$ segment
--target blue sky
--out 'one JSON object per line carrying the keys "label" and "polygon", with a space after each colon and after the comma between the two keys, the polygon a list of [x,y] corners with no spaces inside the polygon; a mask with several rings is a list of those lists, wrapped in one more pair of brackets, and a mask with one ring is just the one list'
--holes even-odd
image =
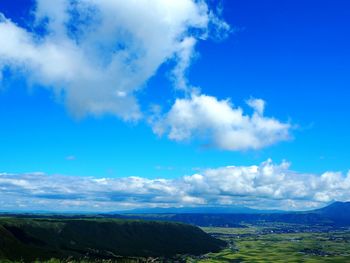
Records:
{"label": "blue sky", "polygon": [[[68,34],[61,36],[61,28],[53,22],[59,20],[42,1],[4,1],[0,2],[0,11],[4,17],[0,31],[0,43],[14,41],[9,48],[0,49],[0,68],[3,76],[0,88],[0,172],[19,177],[33,172],[82,178],[127,178],[131,176],[149,179],[175,180],[198,173],[206,174],[208,170],[235,165],[239,167],[265,166],[264,162],[271,158],[276,167],[285,160],[291,164],[287,172],[320,177],[329,170],[345,179],[349,169],[350,127],[349,90],[350,78],[348,72],[350,68],[350,2],[343,0],[328,1],[312,0],[307,1],[245,0],[195,2],[184,0],[184,6],[193,21],[174,13],[169,15],[174,21],[168,29],[183,30],[177,35],[165,35],[163,45],[160,31],[168,32],[165,26],[153,21],[148,28],[147,15],[137,18],[137,28],[128,27],[130,21],[122,20],[126,26],[114,32],[113,24],[105,32],[117,34],[110,42],[101,30],[95,38],[68,31],[81,26],[77,17],[66,22]],[[121,61],[123,70],[112,69],[110,74],[104,69],[92,80],[84,75],[93,71],[98,63],[107,63],[102,57],[109,59],[110,53],[128,50],[134,56]],[[315,194],[303,198],[299,206],[315,206],[334,200],[348,200],[343,194],[316,199]],[[62,59],[57,61],[55,56],[37,58],[42,54],[49,54],[45,45],[55,43],[62,52]],[[282,203],[261,201],[261,206],[288,208],[288,204],[296,199],[287,195]],[[18,36],[9,39],[10,25],[37,39],[28,41]],[[228,122],[225,117],[237,114],[237,107],[242,109],[243,115],[252,119],[236,123]],[[81,58],[79,66],[67,60],[73,54],[84,54],[88,49],[94,56]],[[247,100],[262,99],[265,103],[263,116],[255,107],[247,105]],[[86,24],[97,23],[84,5],[79,11]],[[275,126],[267,131],[256,127],[255,114],[266,127],[272,119]],[[119,91],[116,101],[109,101],[109,91],[119,87],[120,83],[126,83]],[[248,139],[232,135],[233,129],[231,125],[253,136]],[[114,7],[118,11],[144,9],[121,4]],[[191,125],[180,117],[186,105],[187,114],[192,114]],[[136,41],[138,34],[142,34],[141,43],[148,43],[141,52]],[[77,40],[77,47],[61,46],[68,40]],[[229,204],[247,204],[232,197]],[[202,198],[202,193],[191,193],[190,198]],[[154,8],[162,8],[158,1],[151,1]],[[196,202],[186,204],[209,204],[211,199],[205,198],[206,203]],[[152,49],[157,36],[159,48]],[[110,48],[117,41],[120,49]],[[250,203],[249,195],[248,205],[259,206],[257,202]],[[16,198],[23,200],[19,189]],[[139,29],[140,23],[145,23],[145,29]],[[88,62],[95,65],[84,68]],[[96,42],[103,47],[99,51]],[[101,13],[102,19],[109,14]]]}

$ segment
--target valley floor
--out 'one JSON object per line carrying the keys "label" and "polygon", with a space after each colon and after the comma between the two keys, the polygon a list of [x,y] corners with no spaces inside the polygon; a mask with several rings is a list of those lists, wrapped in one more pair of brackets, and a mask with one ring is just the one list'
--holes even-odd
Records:
{"label": "valley floor", "polygon": [[310,228],[306,226],[285,224],[266,224],[257,226],[249,226],[246,228],[203,228],[206,232],[229,242],[229,247],[218,253],[213,253],[195,258],[188,258],[186,262],[247,262],[252,263],[257,262],[261,263],[272,262],[314,262],[337,262],[341,263],[350,262],[350,229],[344,228],[329,228],[322,226],[318,226]]}

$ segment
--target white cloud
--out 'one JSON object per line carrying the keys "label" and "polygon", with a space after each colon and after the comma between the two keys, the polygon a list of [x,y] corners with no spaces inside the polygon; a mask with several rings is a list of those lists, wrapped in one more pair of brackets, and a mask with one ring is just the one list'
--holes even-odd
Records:
{"label": "white cloud", "polygon": [[249,99],[247,102],[248,105],[255,110],[255,112],[261,115],[263,115],[265,108],[265,101],[261,99]]}
{"label": "white cloud", "polygon": [[242,109],[234,107],[229,100],[219,100],[212,96],[192,94],[191,98],[177,99],[169,112],[162,116],[157,116],[151,120],[154,132],[159,135],[167,134],[168,138],[177,141],[182,141],[200,137],[207,141],[215,147],[226,150],[236,150],[259,149],[281,141],[289,139],[290,124],[281,122],[273,118],[265,117],[264,112],[265,102],[260,99],[252,99],[248,101],[248,105],[254,109],[254,113],[250,116],[244,114]]}
{"label": "white cloud", "polygon": [[271,159],[258,165],[248,166],[230,166],[206,170],[189,176],[185,176],[175,179],[150,179],[138,177],[112,178],[101,178],[53,175],[47,175],[40,173],[14,174],[0,173],[0,203],[3,209],[18,209],[20,202],[22,209],[75,210],[90,210],[105,211],[119,209],[128,209],[136,207],[156,207],[215,205],[243,205],[262,208],[295,209],[304,209],[322,206],[332,201],[350,201],[350,172],[346,175],[336,172],[326,172],[321,175],[300,173],[290,170],[289,163],[274,164]]}
{"label": "white cloud", "polygon": [[[13,70],[19,70],[26,75],[29,81],[53,89],[56,95],[62,99],[74,115],[81,116],[88,114],[98,115],[108,113],[116,115],[124,119],[138,119],[142,115],[135,94],[138,90],[142,89],[162,64],[170,60],[175,61],[174,82],[177,88],[186,89],[187,85],[184,75],[192,57],[197,40],[213,35],[223,34],[222,30],[229,30],[229,26],[218,18],[208,7],[204,1],[184,0],[77,0],[59,0],[55,1],[37,0],[34,12],[35,20],[33,24],[28,26],[35,29],[30,31],[5,18],[0,12],[0,67],[10,66]],[[38,27],[42,33],[36,33]]]}

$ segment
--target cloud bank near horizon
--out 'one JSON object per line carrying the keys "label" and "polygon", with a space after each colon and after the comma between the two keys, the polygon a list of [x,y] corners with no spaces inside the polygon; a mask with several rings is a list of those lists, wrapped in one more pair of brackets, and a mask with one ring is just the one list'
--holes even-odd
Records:
{"label": "cloud bank near horizon", "polygon": [[100,178],[56,175],[49,175],[41,173],[14,174],[0,173],[0,190],[2,194],[0,200],[0,206],[2,210],[15,210],[90,211],[109,211],[145,207],[217,206],[240,205],[258,208],[297,210],[302,209],[309,209],[321,206],[333,201],[350,201],[350,170],[346,175],[339,172],[326,172],[320,175],[299,173],[290,169],[290,164],[286,162],[276,164],[269,160],[258,165],[246,166],[230,166],[203,170],[198,173],[174,179],[151,179],[139,177],[109,178]]}

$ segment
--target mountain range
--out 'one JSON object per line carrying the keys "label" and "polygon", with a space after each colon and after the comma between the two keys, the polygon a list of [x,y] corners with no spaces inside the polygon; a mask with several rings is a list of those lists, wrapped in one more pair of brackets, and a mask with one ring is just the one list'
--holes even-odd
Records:
{"label": "mountain range", "polygon": [[203,208],[199,207],[191,208],[161,208],[141,209],[125,211],[117,213],[103,214],[101,216],[106,217],[129,218],[135,219],[154,220],[181,222],[201,226],[235,227],[242,226],[242,223],[271,222],[280,222],[315,225],[318,224],[338,226],[350,226],[350,202],[335,202],[325,207],[316,210],[302,211],[294,211],[260,210],[242,207],[215,207]]}
{"label": "mountain range", "polygon": [[248,214],[271,213],[281,213],[284,211],[278,210],[262,210],[241,206],[219,206],[215,207],[177,207],[161,208],[157,207],[153,208],[143,208],[128,210],[112,212],[112,214],[172,214],[170,213],[179,214],[191,214],[195,213],[200,214],[234,214],[241,213]]}

